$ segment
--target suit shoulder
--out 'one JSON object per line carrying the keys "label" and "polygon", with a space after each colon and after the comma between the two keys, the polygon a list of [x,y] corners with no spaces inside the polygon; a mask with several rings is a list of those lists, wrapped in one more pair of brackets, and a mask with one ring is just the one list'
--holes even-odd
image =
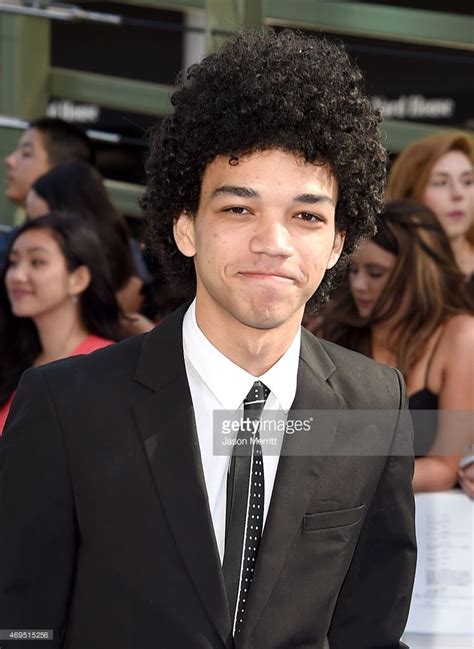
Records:
{"label": "suit shoulder", "polygon": [[388,377],[393,375],[393,368],[378,362],[363,354],[346,348],[321,338],[317,338],[318,342],[322,345],[326,352],[333,360],[336,366],[346,363],[350,366],[362,369],[369,372],[374,372],[378,375],[382,375]]}
{"label": "suit shoulder", "polygon": [[365,408],[369,409],[378,408],[399,408],[401,402],[403,386],[403,379],[399,371],[386,365],[379,363],[364,355],[323,339],[313,337],[322,348],[334,365],[334,371],[328,381],[334,385],[351,407]]}

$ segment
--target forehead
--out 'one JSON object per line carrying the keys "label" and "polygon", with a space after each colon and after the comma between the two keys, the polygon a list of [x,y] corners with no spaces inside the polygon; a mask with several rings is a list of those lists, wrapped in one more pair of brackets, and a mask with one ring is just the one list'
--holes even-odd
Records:
{"label": "forehead", "polygon": [[351,257],[353,261],[362,264],[377,264],[388,268],[392,268],[395,265],[397,257],[374,242],[369,240],[362,243],[361,245]]}
{"label": "forehead", "polygon": [[455,150],[446,153],[437,160],[432,169],[432,173],[463,173],[467,171],[472,171],[473,167],[472,163],[464,152]]}
{"label": "forehead", "polygon": [[22,253],[26,253],[31,249],[40,247],[52,254],[57,254],[62,256],[62,252],[59,245],[51,231],[44,229],[37,229],[33,230],[29,230],[20,235],[13,244],[12,252]]}
{"label": "forehead", "polygon": [[252,188],[264,198],[270,195],[274,198],[279,197],[291,198],[302,193],[323,193],[331,198],[335,205],[337,197],[337,182],[334,175],[327,165],[308,163],[303,158],[292,153],[277,149],[256,152],[237,157],[233,157],[229,155],[217,157],[209,164],[204,173],[201,187],[203,195],[223,185],[238,185]]}
{"label": "forehead", "polygon": [[26,130],[21,136],[18,143],[19,147],[28,145],[36,149],[42,150],[46,153],[43,136],[40,131],[34,128]]}

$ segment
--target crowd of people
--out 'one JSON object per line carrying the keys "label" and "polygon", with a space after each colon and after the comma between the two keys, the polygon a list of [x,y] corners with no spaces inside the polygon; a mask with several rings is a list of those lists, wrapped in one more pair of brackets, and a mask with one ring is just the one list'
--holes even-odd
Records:
{"label": "crowd of people", "polygon": [[[401,370],[407,385],[410,410],[425,413],[416,418],[416,466],[413,484],[415,491],[447,490],[458,483],[474,498],[474,468],[470,464],[458,466],[462,457],[473,453],[469,430],[460,430],[450,412],[474,410],[474,140],[465,132],[448,132],[414,141],[397,158],[389,171],[386,207],[377,218],[377,232],[349,258],[344,284],[321,313],[306,320],[308,328],[320,336]],[[17,383],[24,369],[76,354],[87,353],[110,342],[151,330],[160,319],[180,303],[179,290],[170,292],[163,277],[153,277],[143,256],[144,243],[131,239],[126,221],[113,204],[94,162],[93,144],[80,128],[58,119],[42,118],[33,121],[21,136],[17,148],[7,157],[6,196],[25,210],[26,224],[0,237],[1,290],[0,295],[0,432],[4,426]],[[156,293],[152,309],[142,309],[147,287]]]}
{"label": "crowd of people", "polygon": [[[429,136],[409,145],[390,168],[384,197],[387,154],[379,138],[380,116],[361,87],[361,75],[333,42],[271,31],[238,35],[186,73],[172,98],[173,112],[155,129],[146,166],[147,188],[143,203],[150,221],[144,241],[131,238],[125,217],[118,212],[95,165],[92,143],[79,128],[55,118],[33,120],[6,161],[6,196],[25,211],[25,222],[0,238],[0,427],[2,464],[0,618],[47,624],[69,646],[101,646],[112,631],[116,646],[155,646],[156,638],[172,646],[242,646],[251,640],[252,646],[398,646],[408,613],[416,563],[414,493],[461,489],[474,500],[474,150],[474,138],[462,131]],[[350,412],[350,426],[321,426],[304,450],[298,435],[286,435],[278,454],[262,452],[257,427],[251,437],[240,425],[236,440],[250,441],[248,452],[219,456],[209,439],[219,405],[255,423],[272,404],[288,424],[291,412]],[[397,417],[377,430],[353,420],[372,408]],[[406,405],[413,415],[415,459],[413,455]],[[51,580],[45,595],[41,575]]]}

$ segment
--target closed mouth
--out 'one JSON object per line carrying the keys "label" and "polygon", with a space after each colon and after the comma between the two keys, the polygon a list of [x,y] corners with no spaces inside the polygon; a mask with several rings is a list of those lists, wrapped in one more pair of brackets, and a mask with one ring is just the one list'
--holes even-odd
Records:
{"label": "closed mouth", "polygon": [[355,298],[358,305],[364,308],[365,308],[369,307],[372,303],[372,300],[360,298]]}
{"label": "closed mouth", "polygon": [[245,277],[256,279],[275,279],[273,278],[280,279],[290,281],[294,281],[294,277],[280,273],[274,272],[249,271],[247,272],[240,272],[239,274]]}
{"label": "closed mouth", "polygon": [[16,299],[31,295],[34,293],[32,291],[16,289],[9,292],[11,297]]}

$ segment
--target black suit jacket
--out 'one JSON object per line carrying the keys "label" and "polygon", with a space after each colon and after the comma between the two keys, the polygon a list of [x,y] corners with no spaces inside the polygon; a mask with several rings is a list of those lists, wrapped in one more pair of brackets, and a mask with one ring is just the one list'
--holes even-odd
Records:
{"label": "black suit jacket", "polygon": [[[76,649],[221,649],[234,647],[221,567],[209,509],[182,349],[182,308],[150,333],[83,357],[77,357],[24,373],[0,447],[0,629],[54,629],[54,640],[40,646]],[[334,425],[321,427],[313,437],[314,453],[298,455],[298,435],[286,436],[284,444],[297,453],[281,456],[241,636],[234,642],[237,649],[355,649],[398,649],[409,607],[415,564],[414,510],[411,483],[413,460],[406,451],[411,445],[411,429],[402,416],[389,424],[376,455],[352,452],[372,443],[368,428],[341,416]],[[351,409],[405,407],[405,391],[397,372],[303,332],[297,391],[293,409],[347,413]],[[14,641],[12,648],[39,645]]]}

